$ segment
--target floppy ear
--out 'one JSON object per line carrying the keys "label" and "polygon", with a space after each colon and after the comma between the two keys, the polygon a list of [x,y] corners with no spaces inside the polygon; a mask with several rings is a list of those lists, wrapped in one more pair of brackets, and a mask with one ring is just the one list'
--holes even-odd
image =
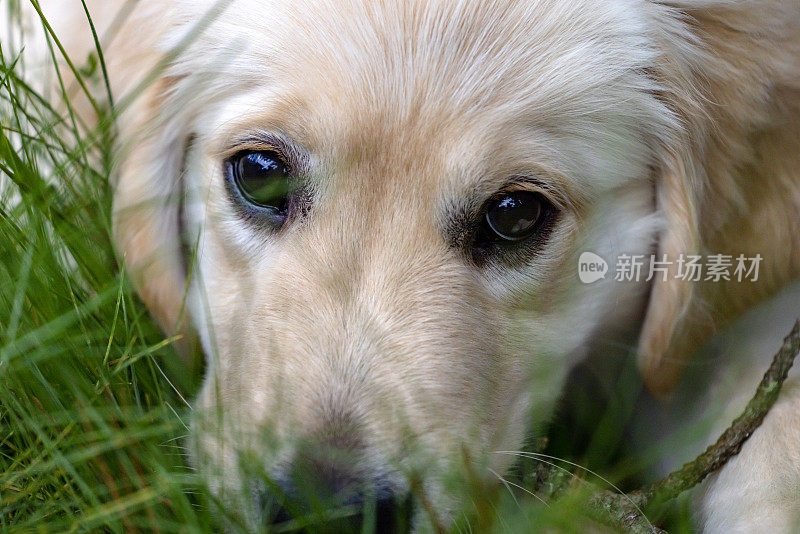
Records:
{"label": "floppy ear", "polygon": [[128,122],[122,120],[120,126],[121,149],[125,155],[119,167],[114,197],[114,231],[117,247],[140,296],[167,335],[188,332],[187,322],[182,317],[186,280],[181,233],[181,177],[187,131],[170,116],[163,107],[172,81],[164,78],[146,90],[124,115],[133,119]]}
{"label": "floppy ear", "polygon": [[707,116],[695,76],[695,66],[704,53],[697,44],[679,11],[656,3],[652,4],[657,43],[661,50],[660,62],[652,72],[662,90],[659,94],[660,100],[673,115],[675,126],[668,138],[660,140],[654,177],[656,208],[662,220],[654,259],[669,261],[667,278],[655,276],[652,281],[649,300],[638,343],[638,363],[643,380],[649,391],[657,396],[664,396],[674,387],[700,335],[709,324],[698,301],[699,288],[687,277],[679,277],[677,259],[702,253],[698,206],[705,176],[702,162]]}
{"label": "floppy ear", "polygon": [[[651,27],[660,55],[654,74],[663,90],[660,97],[681,124],[667,141],[656,182],[658,208],[665,224],[659,237],[658,258],[665,253],[672,262],[682,254],[747,252],[764,258],[758,283],[694,283],[674,278],[676,266],[667,281],[655,281],[640,337],[639,362],[645,383],[655,394],[666,394],[675,383],[686,360],[715,329],[796,277],[800,267],[797,240],[790,231],[798,209],[796,187],[799,162],[797,146],[798,89],[800,48],[796,2],[753,2],[678,0],[655,0],[645,4],[653,17]],[[764,232],[764,228],[775,228],[777,232]]]}
{"label": "floppy ear", "polygon": [[699,254],[700,246],[697,209],[693,182],[697,173],[690,143],[686,142],[677,147],[671,147],[662,162],[655,179],[657,209],[661,213],[663,224],[660,232],[655,259],[672,262],[666,279],[654,276],[649,301],[638,344],[639,365],[645,384],[652,393],[658,396],[668,393],[677,381],[693,346],[696,335],[693,331],[699,321],[694,282],[678,276],[677,258]]}

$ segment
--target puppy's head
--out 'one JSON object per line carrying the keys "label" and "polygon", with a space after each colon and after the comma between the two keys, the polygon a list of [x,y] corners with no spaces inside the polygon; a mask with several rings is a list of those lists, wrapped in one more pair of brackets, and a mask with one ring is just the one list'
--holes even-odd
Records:
{"label": "puppy's head", "polygon": [[[190,281],[187,310],[208,357],[207,379],[196,403],[192,444],[195,463],[209,474],[213,490],[239,503],[249,520],[259,520],[267,489],[297,492],[297,472],[306,471],[327,491],[356,496],[371,488],[379,495],[405,495],[415,478],[445,518],[456,506],[443,478],[450,465],[468,456],[484,473],[503,472],[510,458],[494,451],[518,449],[526,432],[547,420],[568,370],[608,325],[631,320],[642,311],[643,287],[613,281],[613,272],[591,285],[578,281],[578,256],[587,250],[611,261],[620,254],[649,254],[660,226],[655,204],[674,200],[680,187],[663,179],[676,129],[675,118],[657,95],[665,89],[651,77],[659,56],[645,16],[623,2],[317,2],[240,0],[204,18],[211,5],[191,1],[174,10],[164,44],[182,50],[143,99],[128,129],[136,140],[121,170],[117,194],[117,236],[144,299],[168,331],[178,327],[185,281]],[[681,309],[681,288],[665,287],[663,292]]]}

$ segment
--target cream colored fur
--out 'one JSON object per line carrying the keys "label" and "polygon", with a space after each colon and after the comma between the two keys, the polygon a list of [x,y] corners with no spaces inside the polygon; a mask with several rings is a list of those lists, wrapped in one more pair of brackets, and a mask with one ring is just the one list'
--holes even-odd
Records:
{"label": "cream colored fur", "polygon": [[[531,421],[536,432],[549,419],[567,373],[611,328],[634,324],[646,309],[639,344],[642,373],[653,392],[667,393],[688,357],[716,328],[794,278],[800,266],[800,30],[800,6],[796,0],[587,0],[491,1],[235,0],[223,6],[209,0],[89,2],[99,27],[106,28],[122,5],[132,11],[105,44],[116,98],[127,106],[119,122],[120,150],[115,206],[117,243],[145,301],[167,332],[197,332],[210,362],[205,385],[197,400],[192,443],[194,461],[208,472],[213,490],[240,507],[247,521],[258,521],[237,458],[251,453],[275,476],[292,458],[297,439],[357,446],[363,477],[385,475],[402,491],[407,470],[425,468],[425,488],[445,518],[455,507],[438,476],[466,450],[485,467],[504,472],[509,458],[492,451],[518,448]],[[769,510],[781,529],[800,507],[796,493],[785,489],[800,480],[799,390],[792,389],[734,462],[715,479],[702,505],[707,531],[753,527],[751,509]],[[222,186],[222,160],[266,132],[278,133],[304,149],[312,207],[307,216],[274,235],[248,225],[234,212]],[[534,176],[561,214],[550,238],[520,264],[475,266],[448,233],[456,215],[501,190],[512,176]],[[719,284],[679,282],[579,284],[575,265],[585,249],[610,259],[622,254],[760,253],[764,257],[760,282]],[[73,36],[82,13],[79,2],[54,1],[48,6]],[[188,280],[180,230],[199,248]],[[785,484],[757,479],[758,468],[786,473]],[[74,57],[88,54],[90,42],[73,44]],[[745,496],[728,497],[745,483],[755,488]],[[187,319],[182,321],[185,283],[189,282]],[[772,466],[779,454],[798,462]]]}

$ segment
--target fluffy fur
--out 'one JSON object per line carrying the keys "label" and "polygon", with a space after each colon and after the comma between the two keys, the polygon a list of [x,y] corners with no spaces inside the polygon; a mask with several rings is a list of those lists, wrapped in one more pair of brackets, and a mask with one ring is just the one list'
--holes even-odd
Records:
{"label": "fluffy fur", "polygon": [[[280,478],[299,453],[298,440],[348,449],[359,458],[358,479],[384,478],[398,492],[407,490],[402,471],[424,466],[426,491],[445,516],[454,507],[438,475],[464,450],[500,473],[509,459],[492,451],[518,448],[531,420],[536,431],[548,420],[569,368],[619,325],[640,325],[639,350],[642,374],[653,392],[668,393],[693,350],[719,326],[794,278],[800,267],[800,175],[800,5],[794,0],[519,0],[374,2],[363,0],[234,0],[223,5],[209,0],[141,1],[89,3],[99,25],[108,25],[121,5],[131,13],[106,44],[114,89],[124,106],[115,206],[117,242],[143,298],[166,331],[197,332],[210,363],[193,428],[193,457],[210,475],[212,489],[239,505],[250,522],[259,520],[237,458],[255,454],[268,473]],[[727,496],[777,456],[800,458],[800,392],[789,388],[781,403],[732,464],[716,479],[702,506],[707,531],[752,530],[752,509],[768,505],[777,526],[786,529],[799,506],[800,460],[772,468],[784,473],[746,496],[747,507]],[[267,133],[279,135],[302,151],[311,206],[307,214],[276,234],[238,216],[223,188],[222,161],[237,150],[260,148]],[[492,259],[477,266],[465,251],[465,223],[515,176],[559,207],[558,222],[545,242],[510,261]],[[579,283],[575,265],[585,249],[610,259],[624,254],[762,254],[761,279],[755,283],[696,283],[679,281]],[[197,242],[197,262],[187,270],[184,244]]]}

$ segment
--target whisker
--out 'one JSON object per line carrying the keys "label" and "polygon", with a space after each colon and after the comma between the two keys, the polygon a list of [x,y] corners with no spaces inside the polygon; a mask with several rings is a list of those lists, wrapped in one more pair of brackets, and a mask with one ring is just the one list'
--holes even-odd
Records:
{"label": "whisker", "polygon": [[181,393],[170,380],[157,361],[153,360],[153,364],[172,389],[178,396],[185,405],[190,411],[194,411],[191,405],[185,398]]}
{"label": "whisker", "polygon": [[496,476],[503,484],[512,496],[517,506],[521,508],[517,498],[510,486],[508,481],[496,472],[490,468],[487,468],[490,472]]}
{"label": "whisker", "polygon": [[540,458],[529,456],[534,453],[528,453],[520,451],[495,451],[495,453],[513,455],[511,456],[526,457],[535,460],[539,462],[553,467],[565,473],[579,481],[585,484],[589,484],[587,482],[576,475],[572,472],[565,468],[556,464],[545,460]]}
{"label": "whisker", "polygon": [[640,514],[651,528],[653,527],[649,520],[639,506],[624,492],[620,488],[604,477],[592,470],[568,460],[545,454],[520,451],[494,451],[494,453],[516,455],[535,459],[545,462],[540,458],[546,458],[562,462],[585,471],[600,479],[611,487],[626,499]]}
{"label": "whisker", "polygon": [[183,420],[177,412],[171,405],[169,402],[165,402],[166,406],[170,409],[181,424],[187,431],[191,431],[189,427]]}
{"label": "whisker", "polygon": [[550,506],[544,499],[537,495],[533,492],[522,486],[508,480],[498,474],[497,472],[490,468],[488,470],[500,479],[500,480],[511,492],[514,499],[519,507],[519,503],[512,491],[508,486],[509,484],[522,490],[532,496],[538,500],[543,504],[549,508]]}
{"label": "whisker", "polygon": [[188,437],[190,435],[186,434],[181,435],[177,436],[170,438],[161,442],[160,445],[165,445],[168,443],[184,439]]}

